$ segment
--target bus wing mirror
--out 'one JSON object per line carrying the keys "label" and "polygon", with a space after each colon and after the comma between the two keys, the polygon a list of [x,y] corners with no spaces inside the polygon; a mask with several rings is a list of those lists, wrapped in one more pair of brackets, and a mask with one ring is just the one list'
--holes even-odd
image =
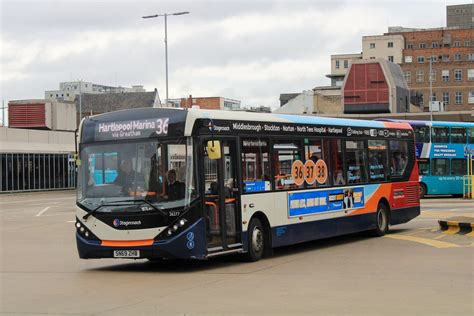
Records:
{"label": "bus wing mirror", "polygon": [[212,140],[207,142],[207,150],[208,156],[210,160],[217,160],[221,158],[221,151],[220,142],[218,141]]}

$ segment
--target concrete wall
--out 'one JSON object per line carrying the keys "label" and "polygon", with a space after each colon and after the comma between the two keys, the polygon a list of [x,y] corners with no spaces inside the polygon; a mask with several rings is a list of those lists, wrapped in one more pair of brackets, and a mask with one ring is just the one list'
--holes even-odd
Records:
{"label": "concrete wall", "polygon": [[5,127],[0,127],[0,152],[5,153],[71,153],[75,151],[75,134],[71,132],[46,131],[40,130],[18,129]]}

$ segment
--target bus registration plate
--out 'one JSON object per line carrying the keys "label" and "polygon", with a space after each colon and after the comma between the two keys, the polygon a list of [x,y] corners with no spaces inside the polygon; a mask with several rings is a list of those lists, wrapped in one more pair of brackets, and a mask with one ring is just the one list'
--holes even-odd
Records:
{"label": "bus registration plate", "polygon": [[140,256],[140,251],[138,250],[114,250],[114,258],[139,258]]}

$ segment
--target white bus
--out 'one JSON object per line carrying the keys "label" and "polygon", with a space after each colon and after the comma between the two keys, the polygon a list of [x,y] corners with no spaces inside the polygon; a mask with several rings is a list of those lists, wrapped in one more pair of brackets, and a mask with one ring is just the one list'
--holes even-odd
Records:
{"label": "white bus", "polygon": [[80,130],[78,173],[76,239],[80,258],[147,258],[154,261],[163,258],[189,258],[204,259],[224,254],[241,253],[253,262],[276,247],[371,229],[379,237],[388,231],[389,226],[406,222],[419,215],[418,179],[413,132],[409,124],[401,123],[352,120],[288,115],[190,109],[146,108],[114,112],[83,119]]}

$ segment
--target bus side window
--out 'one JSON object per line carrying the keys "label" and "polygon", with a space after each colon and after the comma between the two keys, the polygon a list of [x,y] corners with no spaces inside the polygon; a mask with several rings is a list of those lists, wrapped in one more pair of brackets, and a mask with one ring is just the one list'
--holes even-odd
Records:
{"label": "bus side window", "polygon": [[347,176],[348,184],[366,183],[367,180],[366,173],[366,156],[365,145],[364,141],[346,141],[345,159],[347,170]]}
{"label": "bus side window", "polygon": [[432,142],[435,143],[449,143],[449,128],[447,127],[432,127]]}
{"label": "bus side window", "polygon": [[452,159],[451,162],[451,175],[466,175],[467,173],[467,166],[466,159]]}
{"label": "bus side window", "polygon": [[449,159],[443,158],[439,158],[435,159],[432,159],[432,175],[439,176],[444,176],[449,175],[450,172],[449,167]]}
{"label": "bus side window", "polygon": [[428,160],[420,160],[418,161],[419,175],[429,175],[430,173],[430,161]]}
{"label": "bus side window", "polygon": [[[315,164],[319,160],[323,160],[326,164],[326,166],[329,166],[329,160],[330,162],[329,153],[329,141],[325,140],[317,139],[310,139],[305,145],[305,161],[312,160]],[[316,181],[310,184],[306,183],[306,187],[314,187],[327,186],[329,182],[329,178],[328,176],[325,183],[321,184]]]}
{"label": "bus side window", "polygon": [[456,143],[465,144],[466,142],[466,129],[461,127],[452,127],[451,130],[451,143]]}
{"label": "bus side window", "polygon": [[370,182],[382,182],[387,180],[388,176],[387,167],[388,163],[387,144],[385,140],[368,140],[369,158],[369,174]]}
{"label": "bus side window", "polygon": [[275,178],[274,181],[276,190],[286,190],[291,189],[300,188],[304,187],[304,182],[301,186],[296,185],[294,180],[292,176],[292,172],[291,168],[294,161],[302,159],[301,152],[301,147],[300,142],[292,140],[293,141],[279,141],[274,143],[273,150],[273,160],[274,174]]}
{"label": "bus side window", "polygon": [[331,139],[327,142],[329,142],[329,156],[331,157],[330,166],[330,170],[329,175],[332,180],[334,186],[346,185],[346,176],[343,171],[344,169],[342,149],[342,141],[339,139]]}
{"label": "bus side window", "polygon": [[391,175],[396,177],[400,177],[404,175],[408,162],[408,145],[406,141],[389,140],[390,145],[391,159]]}
{"label": "bus side window", "polygon": [[474,128],[469,128],[468,131],[468,143],[470,144],[474,144]]}
{"label": "bus side window", "polygon": [[242,173],[242,177],[244,192],[248,193],[255,192],[267,191],[271,190],[270,178],[269,151],[268,140],[263,140],[259,138],[242,139],[242,157],[241,161]]}

